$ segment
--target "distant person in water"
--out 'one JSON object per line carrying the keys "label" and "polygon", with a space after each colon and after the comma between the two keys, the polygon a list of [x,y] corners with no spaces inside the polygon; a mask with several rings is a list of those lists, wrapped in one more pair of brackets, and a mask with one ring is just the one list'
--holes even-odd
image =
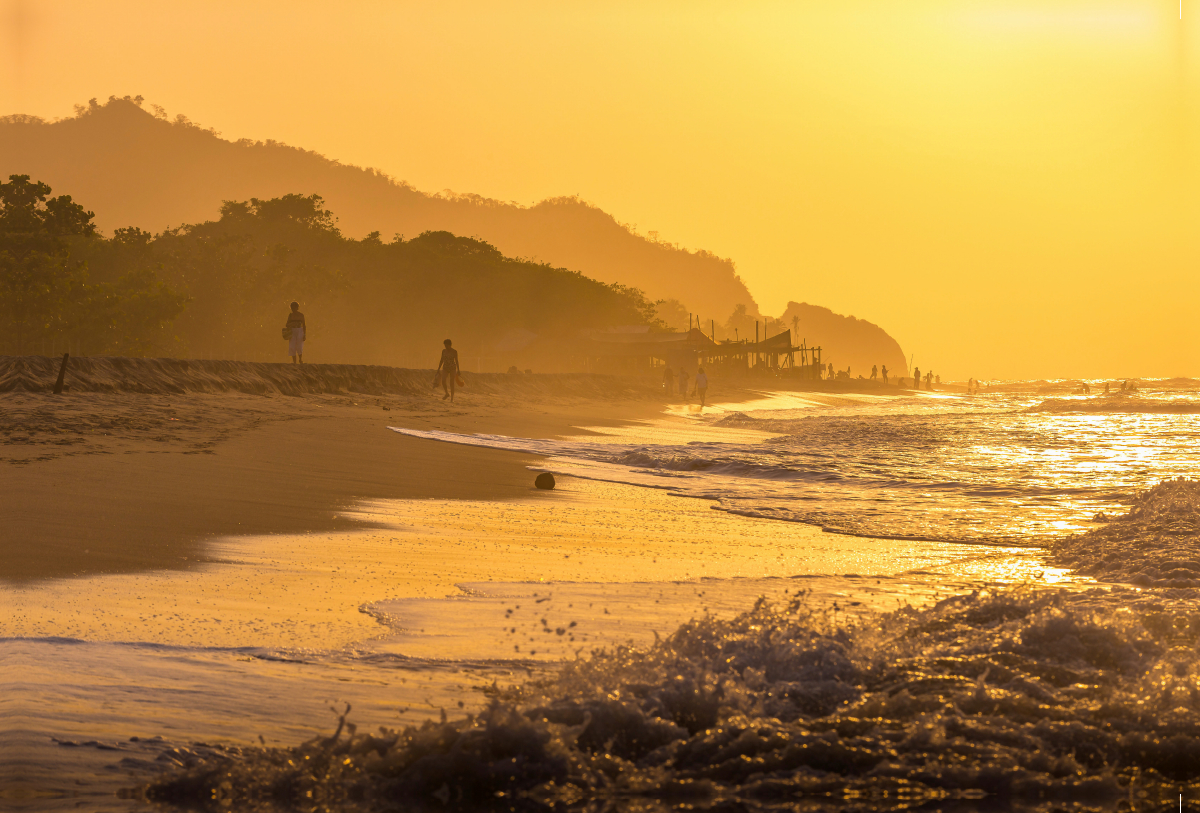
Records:
{"label": "distant person in water", "polygon": [[667,395],[673,395],[675,391],[675,374],[673,370],[670,366],[664,367],[663,380],[663,384],[664,390]]}
{"label": "distant person in water", "polygon": [[1081,385],[1082,394],[1086,395],[1090,395],[1090,388],[1087,382],[1083,381]]}
{"label": "distant person in water", "polygon": [[685,368],[681,367],[678,377],[679,392],[682,396],[687,397],[689,392],[689,375]]}
{"label": "distant person in water", "polygon": [[290,305],[291,311],[287,320],[286,327],[291,329],[289,340],[289,353],[294,363],[303,363],[303,347],[306,331],[306,322],[304,314],[300,312],[298,302],[293,301]]}
{"label": "distant person in water", "polygon": [[1110,383],[1106,381],[1103,394],[1106,395],[1110,395]]}
{"label": "distant person in water", "polygon": [[705,406],[707,387],[708,389],[708,380],[703,368],[699,368],[695,381],[696,393],[699,397],[701,410]]}
{"label": "distant person in water", "polygon": [[871,371],[870,380],[877,380],[878,369],[877,365],[873,365]]}
{"label": "distant person in water", "polygon": [[883,365],[881,369],[882,379],[883,383],[886,384],[888,383],[888,370],[886,366],[887,365]]}
{"label": "distant person in water", "polygon": [[459,357],[456,349],[452,348],[452,342],[446,338],[437,371],[441,378],[442,385],[445,393],[443,400],[450,399],[453,403],[459,368]]}

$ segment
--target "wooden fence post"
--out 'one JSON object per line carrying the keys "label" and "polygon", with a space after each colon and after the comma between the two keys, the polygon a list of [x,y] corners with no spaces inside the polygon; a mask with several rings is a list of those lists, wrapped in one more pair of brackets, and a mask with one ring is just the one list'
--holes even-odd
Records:
{"label": "wooden fence post", "polygon": [[63,390],[65,374],[70,354],[68,352],[63,354],[62,360],[56,383],[53,390],[54,395],[61,394]]}

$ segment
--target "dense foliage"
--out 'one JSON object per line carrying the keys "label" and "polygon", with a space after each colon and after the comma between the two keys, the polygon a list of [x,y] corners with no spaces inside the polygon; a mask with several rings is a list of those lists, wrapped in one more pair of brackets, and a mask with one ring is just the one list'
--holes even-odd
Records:
{"label": "dense foliage", "polygon": [[118,229],[110,239],[97,235],[90,214],[66,196],[49,199],[49,188],[16,176],[4,189],[0,237],[5,303],[1,326],[9,352],[37,352],[48,340],[58,350],[67,336],[87,353],[170,354],[249,359],[284,359],[286,347],[279,336],[292,300],[299,301],[308,321],[308,360],[427,366],[435,361],[443,338],[451,337],[468,356],[503,356],[505,362],[562,355],[564,342],[584,328],[652,322],[655,308],[638,290],[596,282],[578,273],[505,256],[485,242],[440,231],[384,242],[377,232],[361,240],[345,239],[319,196],[288,195],[270,200],[226,201],[218,220],[179,227],[156,235],[134,228]]}
{"label": "dense foliage", "polygon": [[91,221],[94,215],[66,195],[50,198],[51,187],[22,175],[12,175],[8,183],[0,184],[0,342],[16,354],[79,346],[84,342],[91,353],[141,354],[164,341],[164,328],[184,309],[186,298],[163,284],[152,264],[129,264],[103,282],[91,279],[87,262],[73,255],[72,246],[101,241]]}

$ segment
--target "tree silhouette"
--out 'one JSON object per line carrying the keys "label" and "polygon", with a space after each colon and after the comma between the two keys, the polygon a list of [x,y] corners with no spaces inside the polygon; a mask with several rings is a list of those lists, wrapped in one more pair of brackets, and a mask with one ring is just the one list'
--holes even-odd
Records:
{"label": "tree silhouette", "polygon": [[34,336],[59,329],[69,314],[71,301],[81,284],[84,269],[70,262],[67,247],[67,237],[94,235],[95,227],[90,223],[95,214],[85,210],[68,196],[49,198],[52,189],[44,183],[31,181],[28,175],[11,175],[8,183],[0,184],[0,310],[14,340],[18,354],[23,353],[27,342]]}
{"label": "tree silhouette", "polygon": [[[154,334],[183,310],[185,298],[166,287],[150,267],[132,268],[109,284],[90,284],[86,259],[88,244],[103,243],[92,222],[95,215],[66,195],[50,198],[51,188],[44,183],[31,181],[28,175],[11,175],[8,182],[0,185],[0,332],[6,333],[17,354],[23,354],[36,340],[78,340],[86,337],[90,348],[102,352],[112,351],[135,352],[149,350]],[[141,238],[137,230],[118,230],[117,243]]]}

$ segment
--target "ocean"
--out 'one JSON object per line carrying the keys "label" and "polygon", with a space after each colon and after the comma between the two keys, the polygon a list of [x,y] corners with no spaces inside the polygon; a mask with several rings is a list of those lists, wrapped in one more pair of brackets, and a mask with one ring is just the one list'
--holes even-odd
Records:
{"label": "ocean", "polygon": [[[1002,382],[975,396],[915,392],[905,396],[778,394],[764,401],[721,405],[701,412],[677,408],[699,424],[691,440],[669,431],[665,442],[655,442],[656,427],[608,432],[603,440],[576,438],[555,441],[476,436],[399,429],[405,433],[452,442],[532,452],[549,456],[543,468],[552,472],[674,490],[679,494],[713,501],[721,511],[817,525],[830,532],[880,538],[953,541],[980,544],[1044,545],[1058,537],[1092,528],[1097,519],[1127,507],[1135,493],[1166,479],[1194,474],[1200,457],[1200,383],[1189,379],[1142,382],[1138,392],[1095,397],[1078,394],[1078,382]],[[751,430],[754,436],[745,439],[725,430]]]}
{"label": "ocean", "polygon": [[[396,534],[426,532],[421,505],[381,502],[360,507],[392,531],[323,537],[321,550],[352,550],[329,575],[329,624],[356,640],[333,648],[316,643],[329,635],[253,614],[288,591],[287,574],[317,574],[313,540],[246,539],[221,541],[223,563],[202,574],[141,576],[110,589],[112,580],[25,587],[6,596],[9,618],[46,616],[75,595],[185,595],[190,606],[169,608],[189,632],[175,642],[45,633],[0,638],[1,810],[139,810],[136,788],[151,780],[159,801],[196,802],[186,794],[208,786],[234,809],[277,792],[315,793],[328,810],[402,799],[412,809],[581,809],[592,798],[616,810],[725,809],[890,809],[952,802],[961,810],[1033,809],[1049,800],[1107,811],[1132,794],[1155,804],[1176,788],[1200,789],[1200,664],[1200,550],[1193,551],[1200,492],[1184,481],[1200,463],[1200,382],[1141,382],[1138,393],[1083,397],[1070,382],[1004,382],[975,397],[932,392],[882,396],[788,393],[707,408],[672,407],[662,420],[552,439],[468,436],[391,427],[422,438],[543,454],[538,464],[598,506],[640,488],[652,513],[669,519],[674,505],[704,505],[718,513],[691,519],[699,545],[713,517],[737,515],[780,537],[794,524],[825,529],[830,547],[800,566],[738,577],[702,575],[675,580],[462,581],[453,595],[389,599],[381,569]],[[219,617],[189,601],[233,577],[283,585],[246,600],[245,617]],[[496,509],[484,504],[443,509],[440,540],[448,546]],[[1109,534],[1070,549],[1071,566],[1054,561],[1055,544],[1089,531]],[[296,744],[332,733],[343,714],[364,733]],[[1137,574],[1100,567],[1102,561],[1137,561]],[[1169,562],[1154,553],[1173,532]],[[226,636],[206,645],[206,623]]]}

